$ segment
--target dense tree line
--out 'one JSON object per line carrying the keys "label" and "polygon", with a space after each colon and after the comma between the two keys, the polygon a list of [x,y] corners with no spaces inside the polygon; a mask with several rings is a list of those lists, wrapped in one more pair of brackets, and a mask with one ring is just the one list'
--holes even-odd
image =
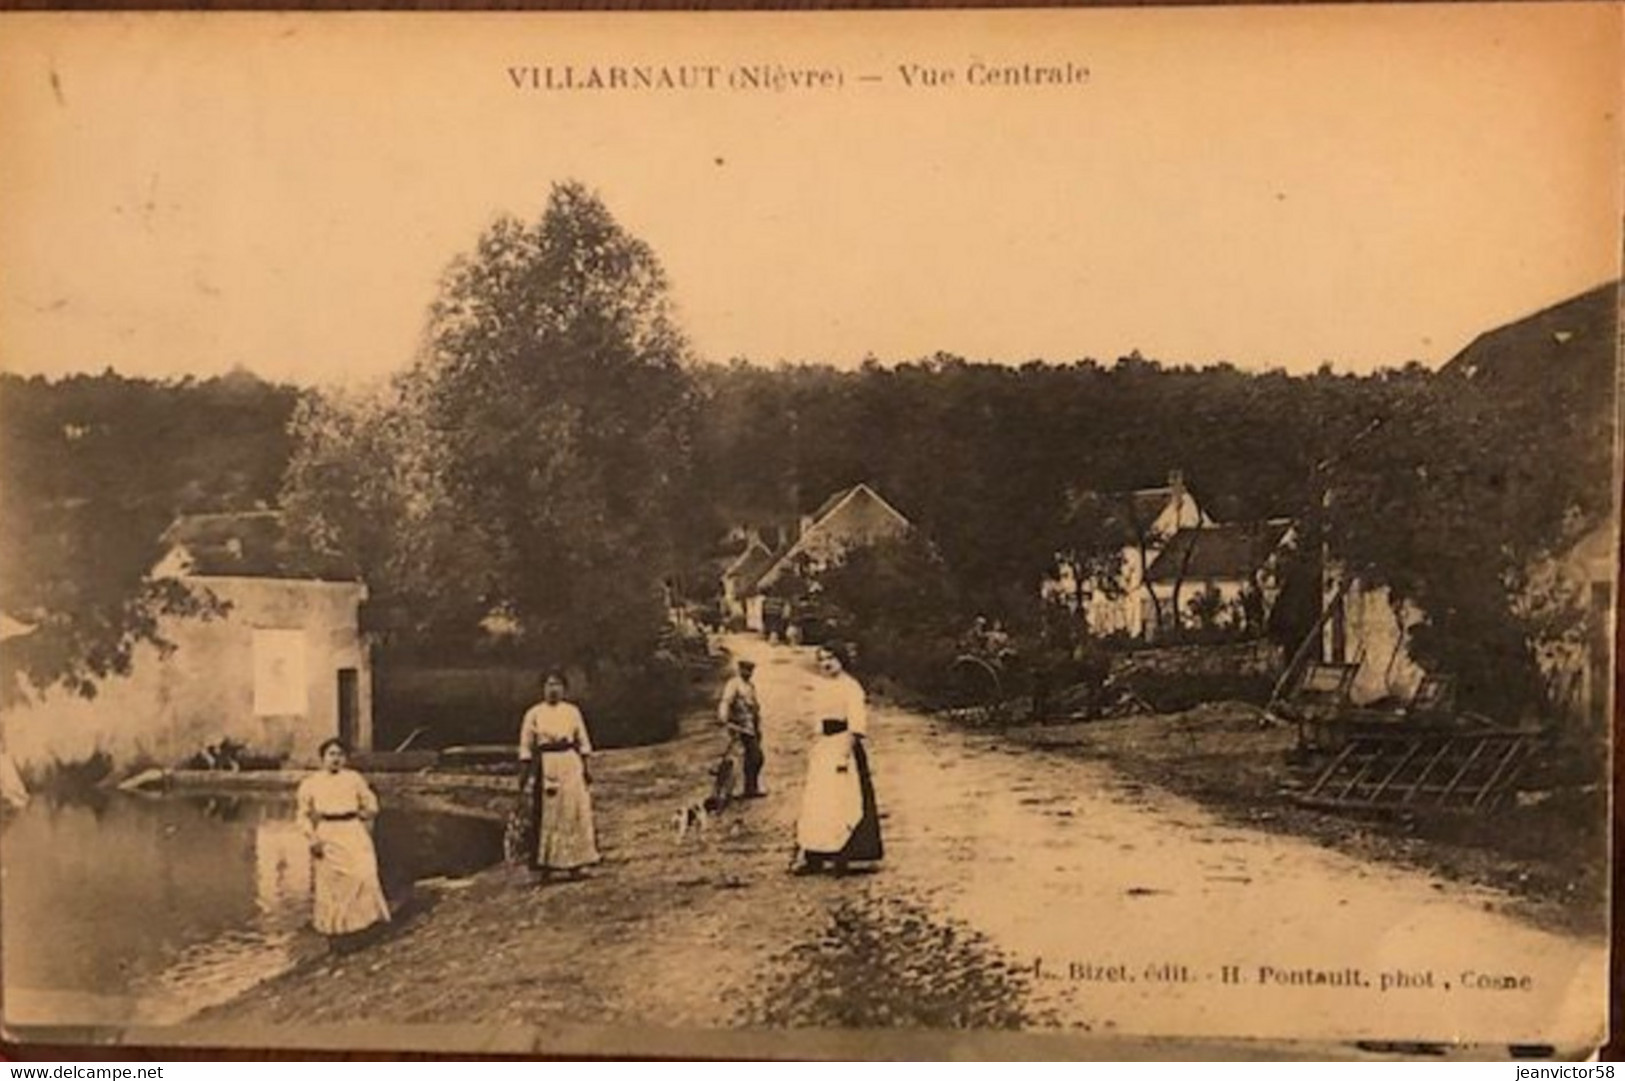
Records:
{"label": "dense tree line", "polygon": [[[743,524],[773,537],[836,490],[865,480],[897,506],[930,542],[930,591],[961,609],[1011,617],[1030,609],[1056,552],[1090,542],[1087,494],[1159,486],[1177,469],[1213,516],[1231,522],[1287,515],[1299,521],[1311,552],[1324,540],[1342,565],[1429,612],[1418,642],[1439,665],[1470,673],[1479,697],[1534,698],[1528,624],[1513,610],[1523,568],[1607,517],[1611,507],[1612,351],[1526,386],[1407,365],[1365,376],[1164,365],[1140,356],[1011,367],[942,354],[889,368],[697,363],[681,333],[658,258],[579,183],[557,184],[535,222],[500,219],[446,272],[415,363],[375,393],[304,395],[246,377],[155,384],[107,376],[0,382],[0,506],[12,538],[5,548],[8,613],[65,630],[49,656],[23,660],[34,676],[73,683],[116,671],[164,598],[142,597],[139,582],[158,532],[177,512],[281,503],[299,541],[317,559],[341,554],[367,576],[381,642],[401,656],[503,655],[516,663],[616,669],[633,684],[663,646],[665,602],[712,592],[723,535]],[[895,609],[910,577],[876,566]]]}
{"label": "dense tree line", "polygon": [[[960,611],[1035,623],[1032,603],[1057,551],[1119,544],[1090,509],[1103,505],[1088,496],[1160,485],[1178,469],[1206,509],[1221,522],[1293,517],[1304,541],[1299,573],[1278,628],[1290,649],[1317,615],[1321,543],[1343,571],[1425,612],[1414,639],[1419,660],[1460,677],[1465,701],[1502,717],[1538,707],[1543,690],[1532,644],[1544,631],[1518,610],[1531,566],[1559,554],[1612,513],[1613,357],[1606,344],[1525,386],[1508,386],[1509,378],[1473,380],[1413,364],[1368,375],[1244,373],[1229,366],[1171,367],[1138,357],[1013,368],[941,356],[913,364],[843,373],[821,368],[760,369],[740,363],[699,372],[706,398],[696,467],[711,501],[734,521],[779,521],[847,484],[868,480],[912,519],[948,568]],[[895,569],[862,562],[869,574],[846,591],[895,591]],[[885,632],[881,638],[941,634],[940,620]]]}
{"label": "dense tree line", "polygon": [[1307,377],[1244,373],[1230,366],[1168,367],[1133,355],[1105,365],[1088,360],[1062,365],[1035,363],[1016,368],[941,355],[920,362],[844,373],[824,368],[760,369],[740,363],[704,369],[697,375],[706,395],[697,454],[698,485],[727,519],[776,522],[816,505],[828,493],[861,480],[871,483],[934,540],[973,604],[996,610],[1013,595],[1030,596],[1051,568],[1054,553],[1075,543],[1079,531],[1068,512],[1083,492],[1111,493],[1161,485],[1178,469],[1206,508],[1223,520],[1302,515],[1313,502],[1314,467],[1429,375],[1419,367],[1361,378],[1324,371]]}

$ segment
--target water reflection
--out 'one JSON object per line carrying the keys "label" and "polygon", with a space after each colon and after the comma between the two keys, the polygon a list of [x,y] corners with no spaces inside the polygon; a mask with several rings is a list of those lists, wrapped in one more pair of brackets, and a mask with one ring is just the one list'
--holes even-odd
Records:
{"label": "water reflection", "polygon": [[[14,1023],[170,1022],[240,991],[291,963],[299,951],[316,945],[308,927],[312,861],[288,802],[233,797],[159,798],[104,796],[93,803],[34,802],[6,821],[0,839],[0,903],[5,911],[3,957],[7,1018]],[[387,893],[399,899],[417,878],[464,874],[496,861],[501,839],[492,825],[463,817],[384,810],[375,834]]]}

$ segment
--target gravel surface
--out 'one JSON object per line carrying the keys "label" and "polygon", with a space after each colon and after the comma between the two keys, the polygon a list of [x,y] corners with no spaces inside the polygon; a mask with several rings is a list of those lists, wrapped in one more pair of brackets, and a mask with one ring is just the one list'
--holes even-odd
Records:
{"label": "gravel surface", "polygon": [[[677,839],[673,814],[704,795],[720,744],[710,711],[696,711],[669,744],[600,755],[593,792],[605,861],[587,880],[535,887],[501,868],[426,892],[423,909],[365,952],[318,958],[210,1013],[205,1020],[275,1024],[402,1023],[651,1025],[666,1028],[1016,1029],[1118,1036],[1153,1034],[1394,1040],[1438,1039],[1588,1043],[1590,1018],[1601,1008],[1605,939],[1550,932],[1522,918],[1515,898],[1245,824],[1099,762],[1035,749],[1010,736],[965,733],[933,719],[877,704],[871,718],[871,753],[888,855],[876,874],[798,877],[788,873],[804,756],[813,721],[800,710],[814,675],[811,654],[736,637],[729,647],[754,655],[766,719],[767,798],[728,807],[703,836]],[[1346,991],[1260,985],[1259,968],[1364,967],[1373,982],[1387,969],[1432,970],[1440,984],[1470,966],[1530,974],[1532,994]],[[1215,984],[1221,965],[1245,966],[1249,987],[1229,993]]]}

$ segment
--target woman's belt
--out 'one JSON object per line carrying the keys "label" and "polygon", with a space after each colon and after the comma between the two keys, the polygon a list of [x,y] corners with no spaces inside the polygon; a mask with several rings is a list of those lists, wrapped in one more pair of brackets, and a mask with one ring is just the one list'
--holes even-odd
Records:
{"label": "woman's belt", "polygon": [[324,813],[317,815],[321,821],[328,822],[346,821],[357,820],[361,817],[359,812],[353,811],[342,813]]}
{"label": "woman's belt", "polygon": [[556,741],[535,744],[532,749],[538,753],[554,753],[577,750],[575,743],[568,741]]}

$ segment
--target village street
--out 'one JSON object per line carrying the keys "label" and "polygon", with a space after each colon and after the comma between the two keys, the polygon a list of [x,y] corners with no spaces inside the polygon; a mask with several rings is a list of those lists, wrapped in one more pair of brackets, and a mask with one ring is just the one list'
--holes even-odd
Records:
{"label": "village street", "polygon": [[291,1024],[444,1022],[557,1030],[562,1026],[1056,1028],[1100,1034],[1286,1037],[1308,1032],[1348,1039],[1454,1038],[1468,1042],[1585,1042],[1584,1005],[1602,1001],[1604,943],[1536,929],[1502,912],[1500,895],[1435,880],[1417,871],[1362,862],[1306,841],[1227,825],[1194,803],[1123,779],[1108,766],[1017,746],[878,703],[871,708],[870,747],[888,852],[878,872],[839,879],[787,875],[810,718],[799,708],[814,678],[812,653],[737,636],[727,642],[736,655],[755,657],[766,726],[768,799],[731,806],[702,838],[676,839],[673,812],[704,794],[719,741],[710,716],[690,715],[677,741],[600,755],[594,792],[605,862],[588,881],[533,888],[501,870],[435,892],[436,903],[362,955],[319,960],[206,1015],[209,1021]]}

